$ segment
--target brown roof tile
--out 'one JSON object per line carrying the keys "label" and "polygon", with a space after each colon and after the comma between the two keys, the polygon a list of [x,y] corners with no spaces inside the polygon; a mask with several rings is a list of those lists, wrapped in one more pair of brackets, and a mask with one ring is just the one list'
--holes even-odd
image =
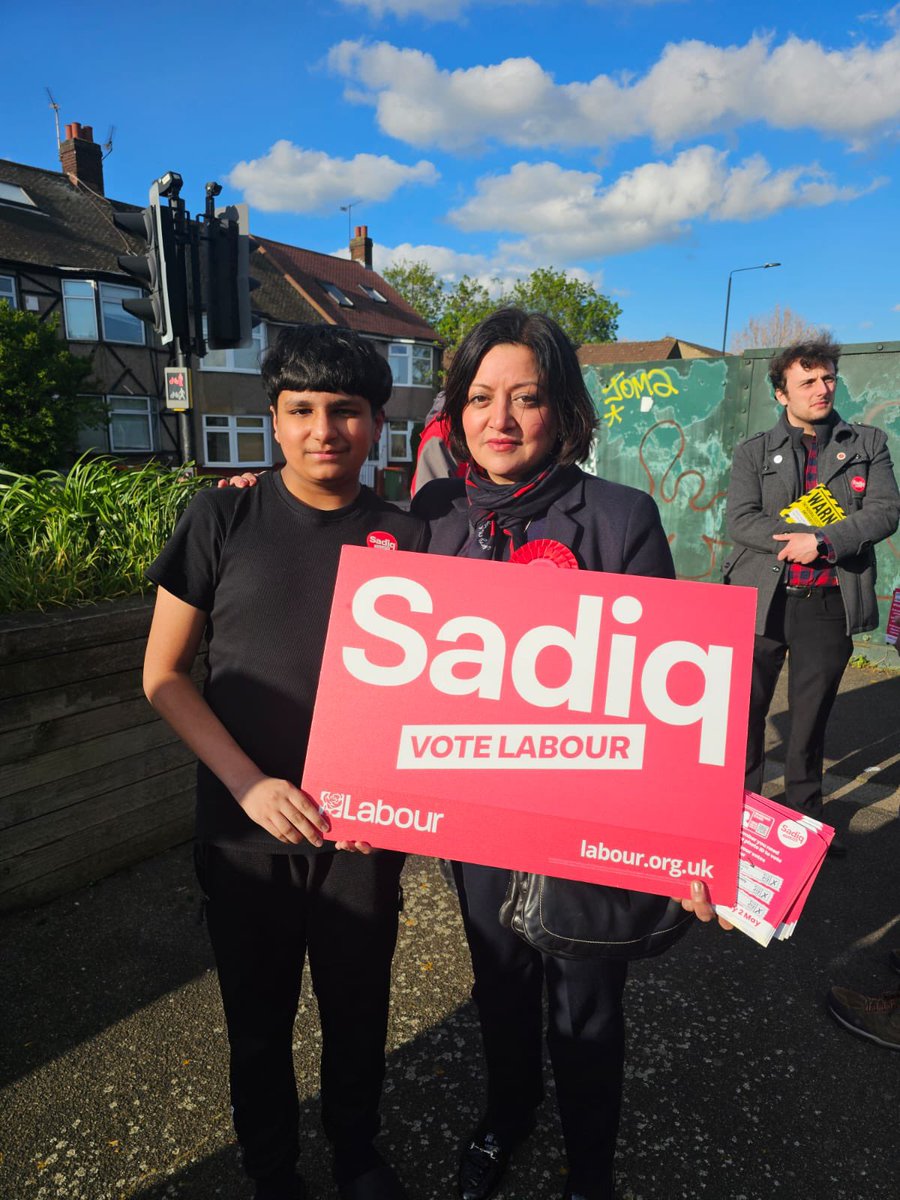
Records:
{"label": "brown roof tile", "polygon": [[[439,340],[437,334],[381,276],[357,262],[323,254],[263,238],[252,238],[263,254],[279,267],[322,318],[331,323],[345,325],[358,331],[388,338],[407,338],[435,342]],[[352,307],[342,306],[321,286],[322,282],[334,284],[352,301]],[[370,298],[362,289],[361,284],[376,289],[388,302],[384,304]]]}

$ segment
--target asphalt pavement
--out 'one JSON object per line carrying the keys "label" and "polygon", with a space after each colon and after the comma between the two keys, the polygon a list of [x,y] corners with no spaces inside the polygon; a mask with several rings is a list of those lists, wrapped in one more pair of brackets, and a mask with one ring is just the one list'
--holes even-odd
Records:
{"label": "asphalt pavement", "polygon": [[[900,986],[886,965],[889,948],[900,946],[900,673],[848,670],[830,727],[827,817],[848,843],[847,859],[826,862],[792,940],[763,949],[742,935],[700,925],[667,956],[633,966],[627,990],[628,1060],[619,1159],[621,1200],[895,1200],[900,1192],[900,1054],[854,1038],[828,1018],[822,1001],[832,982],[875,994]],[[211,957],[198,913],[189,846],[183,846],[44,906],[0,919],[0,1039],[0,1197],[4,1200],[246,1200],[252,1191],[242,1176],[228,1116],[225,1034]],[[458,1145],[478,1117],[482,1100],[478,1033],[469,995],[470,971],[454,896],[432,860],[416,858],[407,863],[380,1143],[406,1179],[412,1200],[451,1200]],[[318,1122],[315,1075],[319,1044],[314,1005],[307,985],[296,1030],[296,1065],[302,1104],[303,1164],[314,1199],[333,1200],[327,1147]],[[498,1200],[556,1200],[564,1186],[564,1161],[550,1075],[536,1133],[515,1159]],[[769,794],[778,798],[786,703],[782,686],[769,724]]]}

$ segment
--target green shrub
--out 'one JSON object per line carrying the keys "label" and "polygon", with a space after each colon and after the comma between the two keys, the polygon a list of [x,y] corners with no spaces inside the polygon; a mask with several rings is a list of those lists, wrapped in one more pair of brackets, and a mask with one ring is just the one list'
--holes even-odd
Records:
{"label": "green shrub", "polygon": [[133,470],[107,458],[81,457],[67,474],[47,470],[31,476],[0,471],[0,612],[23,611],[57,606],[72,606],[103,599],[138,594],[149,588],[144,573],[170,534],[181,511],[198,488],[208,484],[205,479],[151,463]]}

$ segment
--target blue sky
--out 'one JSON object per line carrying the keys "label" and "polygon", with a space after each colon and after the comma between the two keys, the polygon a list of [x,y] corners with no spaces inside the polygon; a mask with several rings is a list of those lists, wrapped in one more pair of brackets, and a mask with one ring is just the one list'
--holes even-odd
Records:
{"label": "blue sky", "polygon": [[202,210],[205,181],[223,182],[223,201],[249,201],[252,232],[328,253],[346,252],[349,221],[368,225],[378,270],[397,258],[424,259],[446,277],[510,278],[547,265],[589,278],[622,306],[619,337],[644,340],[668,334],[720,346],[729,271],[777,260],[781,268],[735,275],[728,335],[779,303],[849,342],[900,340],[900,138],[900,4],[757,0],[353,0],[196,4],[45,0],[39,5],[0,0],[8,56],[0,80],[0,157],[51,169],[59,166],[48,86],[60,107],[60,121],[92,125],[98,142],[114,127],[113,150],[105,162],[106,192],[117,199],[143,204],[151,180],[170,168],[183,174],[188,208]]}

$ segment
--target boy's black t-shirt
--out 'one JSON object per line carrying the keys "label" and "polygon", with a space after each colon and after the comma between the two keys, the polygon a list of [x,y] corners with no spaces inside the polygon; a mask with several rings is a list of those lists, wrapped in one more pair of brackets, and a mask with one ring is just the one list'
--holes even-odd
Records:
{"label": "boy's black t-shirt", "polygon": [[[427,542],[424,523],[385,502],[364,486],[353,504],[338,510],[319,510],[303,504],[287,490],[279,472],[263,474],[254,488],[205,489],[194,497],[166,545],[147,573],[150,579],[180,599],[208,614],[209,665],[203,696],[237,742],[263,773],[300,785],[340,552],[344,545],[367,546],[367,535],[381,531],[391,535],[400,550],[422,550]],[[306,840],[298,846],[285,845],[249,818],[214,774],[200,762],[197,792],[197,836],[201,841],[270,852],[312,852]],[[352,753],[353,713],[347,712],[347,746]]]}

